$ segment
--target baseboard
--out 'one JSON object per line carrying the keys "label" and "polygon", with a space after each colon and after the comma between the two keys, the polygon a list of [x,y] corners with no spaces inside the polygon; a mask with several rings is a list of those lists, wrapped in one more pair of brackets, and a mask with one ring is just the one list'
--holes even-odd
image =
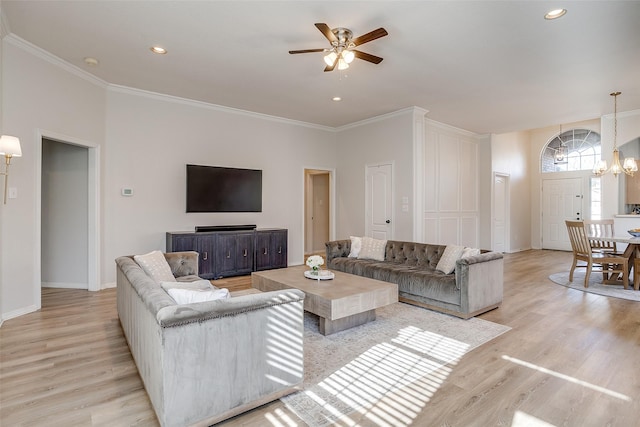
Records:
{"label": "baseboard", "polygon": [[34,305],[30,305],[30,306],[25,307],[6,313],[5,312],[2,316],[2,322],[30,313],[37,311],[38,311],[38,307]]}
{"label": "baseboard", "polygon": [[117,288],[117,283],[115,282],[111,282],[107,283],[103,283],[101,289]]}
{"label": "baseboard", "polygon": [[88,285],[85,283],[80,283],[58,282],[41,282],[41,286],[47,288],[53,288],[76,289],[88,289]]}

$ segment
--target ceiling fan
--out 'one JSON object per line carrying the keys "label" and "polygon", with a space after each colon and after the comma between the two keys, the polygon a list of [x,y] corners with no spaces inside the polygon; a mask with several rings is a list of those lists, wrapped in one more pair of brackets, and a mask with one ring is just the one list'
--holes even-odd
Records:
{"label": "ceiling fan", "polygon": [[325,72],[334,70],[337,66],[339,70],[347,69],[355,57],[378,65],[384,59],[355,49],[355,47],[382,37],[388,35],[387,31],[382,27],[361,36],[354,38],[351,30],[340,27],[332,29],[325,23],[316,23],[315,25],[331,43],[331,48],[296,50],[289,51],[290,54],[294,54],[320,52],[327,52],[324,58],[326,65]]}

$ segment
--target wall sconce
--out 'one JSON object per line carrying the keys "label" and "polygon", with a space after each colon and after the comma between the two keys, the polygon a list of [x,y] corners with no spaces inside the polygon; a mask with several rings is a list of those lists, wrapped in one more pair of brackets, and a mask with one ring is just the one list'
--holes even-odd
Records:
{"label": "wall sconce", "polygon": [[12,156],[13,157],[21,157],[22,155],[20,143],[19,138],[13,136],[5,135],[0,136],[0,155],[5,155],[5,172],[0,172],[0,175],[5,175],[4,190],[4,204],[8,203],[7,202],[7,198],[8,172]]}

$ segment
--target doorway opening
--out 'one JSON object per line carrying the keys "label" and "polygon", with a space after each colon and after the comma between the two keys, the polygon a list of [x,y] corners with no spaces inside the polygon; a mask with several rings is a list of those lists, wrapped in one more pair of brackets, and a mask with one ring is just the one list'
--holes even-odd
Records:
{"label": "doorway opening", "polygon": [[36,234],[36,265],[33,288],[39,310],[41,306],[41,286],[79,288],[95,291],[100,290],[99,267],[99,166],[100,162],[99,145],[46,131],[38,131],[36,163],[36,214],[38,218]]}
{"label": "doorway opening", "polygon": [[325,243],[331,239],[333,235],[332,213],[333,209],[333,174],[331,170],[311,169],[304,169],[304,239],[304,259],[311,255],[325,255]]}
{"label": "doorway opening", "polygon": [[506,252],[510,249],[509,244],[509,233],[510,225],[509,220],[510,212],[509,208],[510,204],[510,175],[505,173],[500,173],[494,172],[493,181],[492,225],[492,243],[491,247],[494,252]]}

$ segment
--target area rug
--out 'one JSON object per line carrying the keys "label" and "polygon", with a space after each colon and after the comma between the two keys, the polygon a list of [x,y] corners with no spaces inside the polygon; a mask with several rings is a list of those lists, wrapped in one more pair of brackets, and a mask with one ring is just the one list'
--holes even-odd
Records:
{"label": "area rug", "polygon": [[549,279],[553,282],[560,285],[585,292],[597,294],[606,296],[636,301],[640,301],[640,291],[633,290],[633,283],[630,281],[628,290],[624,290],[623,285],[606,285],[602,284],[602,274],[598,272],[591,274],[589,280],[589,286],[585,289],[584,284],[585,271],[577,271],[574,273],[573,282],[569,282],[569,271],[550,275]]}
{"label": "area rug", "polygon": [[[446,368],[455,365],[464,354],[508,331],[510,327],[476,318],[465,320],[402,303],[397,303],[377,310],[377,317],[375,321],[325,337],[319,333],[317,317],[305,312],[305,334],[304,338],[305,370],[303,390],[280,399],[285,405],[311,427],[322,427],[332,425],[355,425],[354,418],[387,419],[382,424],[372,421],[372,425],[410,425],[413,418],[411,414],[423,407],[444,379]],[[424,379],[437,371],[439,375],[435,381],[432,377],[426,384]]]}

